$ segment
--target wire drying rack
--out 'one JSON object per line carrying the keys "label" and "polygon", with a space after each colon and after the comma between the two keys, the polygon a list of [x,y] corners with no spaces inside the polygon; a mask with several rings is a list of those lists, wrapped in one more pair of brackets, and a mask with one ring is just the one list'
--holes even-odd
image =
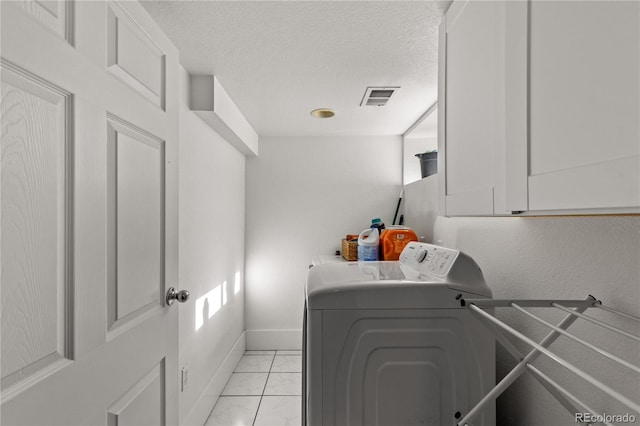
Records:
{"label": "wire drying rack", "polygon": [[[529,372],[537,380],[571,413],[590,413],[593,418],[604,419],[601,424],[612,425],[603,414],[597,412],[560,384],[532,364],[540,355],[544,355],[635,412],[640,414],[640,404],[600,381],[547,348],[562,335],[594,351],[597,355],[608,359],[640,375],[640,367],[621,358],[566,331],[576,320],[581,319],[596,325],[603,329],[640,342],[640,337],[584,313],[588,308],[601,309],[640,323],[640,317],[619,311],[606,306],[591,295],[584,300],[511,300],[489,299],[460,299],[461,305],[478,317],[491,331],[495,335],[496,339],[519,363],[458,422],[458,426],[472,426],[474,420],[488,404],[492,403],[519,377],[525,372]],[[542,340],[536,342],[484,310],[493,308],[512,308],[552,330]],[[563,311],[568,314],[555,326],[524,308],[549,308]],[[532,348],[530,352],[523,354],[506,336],[514,337]]]}

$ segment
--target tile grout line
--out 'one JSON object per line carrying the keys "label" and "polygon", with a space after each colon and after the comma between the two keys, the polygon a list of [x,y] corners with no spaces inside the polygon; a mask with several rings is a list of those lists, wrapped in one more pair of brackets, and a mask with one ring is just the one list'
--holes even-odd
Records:
{"label": "tile grout line", "polygon": [[273,358],[271,362],[263,390],[261,395],[260,396],[259,404],[258,405],[254,419],[252,423],[252,426],[256,426],[255,425],[259,411],[266,388],[270,374],[277,352],[273,353]]}
{"label": "tile grout line", "polygon": [[[204,425],[206,425],[210,419],[216,406],[218,401],[217,400],[216,403],[211,409],[211,410],[208,415],[204,423]],[[219,401],[220,396],[219,395],[218,399]]]}

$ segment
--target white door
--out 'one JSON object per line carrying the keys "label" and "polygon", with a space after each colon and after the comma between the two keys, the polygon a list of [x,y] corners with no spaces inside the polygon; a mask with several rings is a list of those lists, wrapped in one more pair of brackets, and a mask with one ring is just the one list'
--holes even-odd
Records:
{"label": "white door", "polygon": [[153,425],[178,423],[177,307],[165,304],[166,289],[177,284],[177,51],[137,2],[93,1],[1,1],[2,104],[1,216],[1,423],[7,425]]}

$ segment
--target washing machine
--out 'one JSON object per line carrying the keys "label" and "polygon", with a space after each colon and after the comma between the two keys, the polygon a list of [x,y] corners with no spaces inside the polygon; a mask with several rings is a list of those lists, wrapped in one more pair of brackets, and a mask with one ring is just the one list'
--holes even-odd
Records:
{"label": "washing machine", "polygon": [[[468,256],[456,250],[424,243],[413,242],[406,246],[398,261],[329,263],[313,266],[308,273],[303,331],[303,374],[302,423],[306,426],[436,426],[455,425],[495,384],[495,338],[460,302],[460,298],[491,298],[491,292],[478,265]],[[495,425],[495,406],[490,406],[475,425]]]}

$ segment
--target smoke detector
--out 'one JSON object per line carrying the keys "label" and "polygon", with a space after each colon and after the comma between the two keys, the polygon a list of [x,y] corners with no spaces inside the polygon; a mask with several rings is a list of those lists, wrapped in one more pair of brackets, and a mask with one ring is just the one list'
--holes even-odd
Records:
{"label": "smoke detector", "polygon": [[385,106],[388,102],[396,90],[400,89],[400,87],[368,87],[367,88],[360,104],[360,106]]}

